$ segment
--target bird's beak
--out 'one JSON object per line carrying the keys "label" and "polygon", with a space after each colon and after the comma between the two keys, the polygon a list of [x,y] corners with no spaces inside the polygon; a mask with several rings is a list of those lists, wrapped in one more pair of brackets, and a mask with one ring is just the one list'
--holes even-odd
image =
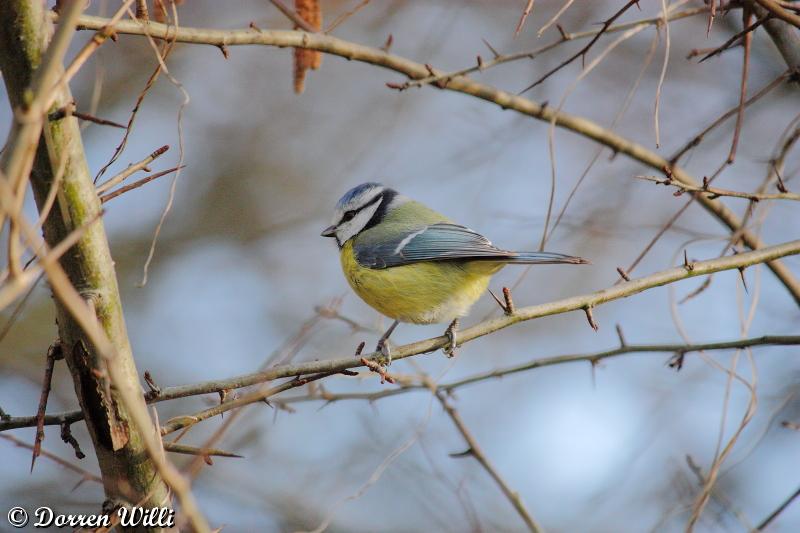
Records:
{"label": "bird's beak", "polygon": [[324,237],[335,237],[336,226],[335,225],[331,225],[323,230],[320,235]]}

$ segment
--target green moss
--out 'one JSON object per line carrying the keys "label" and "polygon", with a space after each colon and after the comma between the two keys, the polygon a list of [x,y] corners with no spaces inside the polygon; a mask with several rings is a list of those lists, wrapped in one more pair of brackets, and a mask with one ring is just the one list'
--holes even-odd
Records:
{"label": "green moss", "polygon": [[[105,390],[105,363],[94,349],[90,349],[81,357],[74,355],[72,350],[67,350],[67,359],[92,437],[108,496],[146,501],[153,505],[162,505],[169,500],[167,490],[145,450],[141,437],[134,428],[131,418],[114,391],[110,400],[102,393],[102,408],[89,410],[81,391],[87,387],[95,392]],[[45,122],[30,181],[38,206],[42,205],[54,180],[54,168],[65,157],[67,162],[58,196],[44,227],[46,240],[51,247],[77,228],[82,227],[95,218],[100,206],[86,161],[77,121],[73,116]],[[75,247],[62,257],[61,263],[74,286],[86,297],[92,297],[99,322],[115,349],[113,365],[129,387],[139,390],[138,376],[127,336],[113,263],[103,226],[101,222],[89,226]],[[35,70],[41,64],[44,45],[50,29],[43,10],[43,2],[36,0],[0,0],[0,65],[11,105],[17,107],[32,103],[34,95],[29,89]],[[65,346],[91,346],[87,336],[65,308],[57,302],[59,335]],[[118,450],[111,450],[107,439],[99,438],[100,433],[108,434],[109,419],[105,408],[115,409],[122,426],[127,426],[128,442]],[[55,109],[72,100],[69,89],[65,88],[56,97]],[[14,152],[13,137],[6,153]]]}

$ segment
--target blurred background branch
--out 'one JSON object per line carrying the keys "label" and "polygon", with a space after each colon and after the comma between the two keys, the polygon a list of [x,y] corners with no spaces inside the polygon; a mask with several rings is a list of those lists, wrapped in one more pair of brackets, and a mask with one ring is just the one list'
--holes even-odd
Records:
{"label": "blurred background branch", "polygon": [[[582,531],[798,529],[797,476],[788,467],[798,436],[797,231],[800,217],[796,201],[798,123],[796,79],[800,62],[796,2],[667,0],[660,2],[372,2],[361,0],[225,3],[202,0],[56,2],[57,16],[32,0],[43,28],[59,20],[52,52],[66,58],[66,69],[42,86],[69,90],[68,100],[53,101],[54,91],[22,91],[22,104],[0,108],[0,122],[11,129],[0,177],[3,265],[0,275],[0,425],[6,469],[0,488],[0,507],[48,505],[68,513],[94,513],[106,495],[94,472],[105,460],[75,395],[71,372],[57,360],[62,315],[70,315],[88,342],[78,353],[97,362],[88,380],[125,410],[134,404],[129,428],[144,435],[138,456],[183,499],[178,526],[206,530],[205,521],[247,531],[515,531],[524,527]],[[581,272],[553,267],[502,271],[493,288],[512,287],[495,303],[486,295],[458,334],[459,357],[416,357],[447,344],[438,327],[400,326],[391,369],[353,347],[380,335],[387,325],[353,296],[340,274],[335,252],[316,237],[341,192],[362,181],[380,180],[515,249],[532,249],[541,236],[549,248],[593,259]],[[147,387],[144,395],[134,367],[117,390],[115,331],[105,334],[109,316],[89,264],[78,273],[62,269],[99,230],[103,236],[103,272],[115,276],[112,297],[125,302],[125,357],[133,351]],[[78,121],[85,145],[55,151],[16,149],[19,128],[54,136],[76,133]],[[65,219],[59,240],[40,239],[54,215]],[[81,179],[84,210],[69,210],[75,176]],[[458,459],[465,442],[480,443],[477,461]],[[683,200],[632,177],[646,173]],[[36,186],[38,159],[45,159],[48,187]],[[28,167],[33,168],[34,195],[26,195]],[[143,260],[151,273],[147,286],[140,284]],[[78,33],[69,21],[85,6]],[[762,277],[765,260],[778,276]],[[31,476],[31,451],[41,456]],[[517,92],[542,79],[524,98]]]}

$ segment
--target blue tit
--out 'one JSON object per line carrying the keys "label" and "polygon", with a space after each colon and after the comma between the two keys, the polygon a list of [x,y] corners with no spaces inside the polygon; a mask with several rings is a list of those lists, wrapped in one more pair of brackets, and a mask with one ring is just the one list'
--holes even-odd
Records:
{"label": "blue tit", "polygon": [[378,349],[387,354],[387,339],[399,322],[422,324],[452,322],[448,332],[451,349],[455,347],[455,330],[458,318],[466,315],[473,304],[487,290],[490,278],[507,264],[583,264],[589,262],[579,257],[546,252],[513,252],[496,247],[484,236],[464,226],[455,223],[443,215],[379,183],[369,182],[350,189],[338,201],[331,225],[322,231],[321,236],[335,238],[340,250],[340,260],[345,277],[354,291],[368,304],[379,312],[395,321],[379,342]]}

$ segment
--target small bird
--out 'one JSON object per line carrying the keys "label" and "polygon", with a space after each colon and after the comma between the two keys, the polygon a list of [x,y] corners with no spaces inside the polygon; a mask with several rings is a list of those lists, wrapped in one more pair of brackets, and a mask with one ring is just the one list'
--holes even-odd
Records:
{"label": "small bird", "polygon": [[322,231],[321,236],[335,238],[340,250],[340,260],[345,277],[355,291],[368,305],[395,321],[381,338],[376,349],[384,355],[387,363],[392,360],[387,341],[399,322],[426,324],[450,322],[446,334],[450,342],[445,352],[451,356],[456,346],[456,332],[459,318],[465,316],[473,304],[487,290],[490,278],[507,264],[587,264],[586,260],[578,257],[546,252],[515,252],[497,248],[484,236],[466,227],[455,223],[443,215],[379,183],[367,182],[350,189],[338,201],[331,225]]}

